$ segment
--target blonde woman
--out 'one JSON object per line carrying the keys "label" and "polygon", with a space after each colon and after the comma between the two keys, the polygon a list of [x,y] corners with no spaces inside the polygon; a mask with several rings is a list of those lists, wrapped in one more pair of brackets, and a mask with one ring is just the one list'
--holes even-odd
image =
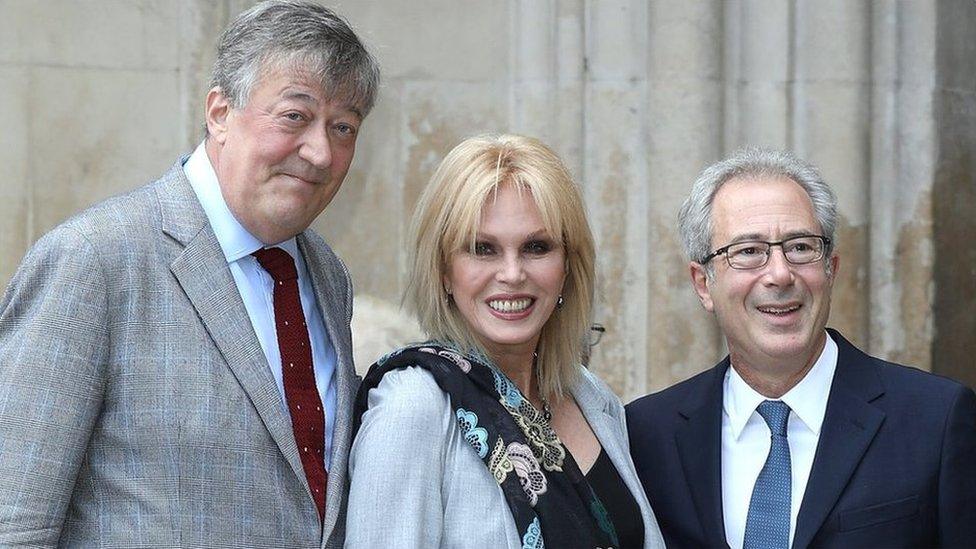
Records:
{"label": "blonde woman", "polygon": [[486,548],[663,547],[660,533],[629,456],[623,407],[608,387],[579,363],[591,319],[594,279],[594,245],[579,192],[558,156],[536,139],[505,135],[468,138],[447,155],[421,196],[412,224],[409,299],[431,341],[395,351],[371,367],[357,397],[358,429],[350,459],[351,484],[346,547]]}

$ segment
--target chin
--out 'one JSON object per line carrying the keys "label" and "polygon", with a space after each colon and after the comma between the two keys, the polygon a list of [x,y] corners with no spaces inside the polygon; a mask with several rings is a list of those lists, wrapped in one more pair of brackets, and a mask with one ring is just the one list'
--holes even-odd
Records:
{"label": "chin", "polygon": [[808,333],[794,333],[790,334],[767,334],[763,337],[765,342],[761,347],[764,353],[771,357],[786,359],[792,358],[803,355],[808,352],[814,345],[814,338]]}

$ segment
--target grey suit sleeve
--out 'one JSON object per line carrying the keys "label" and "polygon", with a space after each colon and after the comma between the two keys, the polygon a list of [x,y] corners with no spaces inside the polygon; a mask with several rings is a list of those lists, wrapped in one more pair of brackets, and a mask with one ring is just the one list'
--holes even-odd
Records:
{"label": "grey suit sleeve", "polygon": [[0,303],[0,545],[54,546],[58,541],[72,492],[101,403],[104,387],[104,372],[108,354],[107,303],[104,274],[95,251],[84,237],[62,226],[39,241],[25,259]]}
{"label": "grey suit sleeve", "polygon": [[387,373],[377,388],[369,392],[369,407],[353,445],[350,457],[350,488],[345,548],[373,548],[377,547],[424,548],[439,547],[444,515],[442,489],[445,472],[445,451],[452,422],[449,399],[429,373],[418,367]]}
{"label": "grey suit sleeve", "polygon": [[939,479],[939,546],[944,547],[971,547],[976,539],[976,474],[973,460],[976,455],[976,396],[972,389],[959,386],[948,416],[942,446],[942,462]]}

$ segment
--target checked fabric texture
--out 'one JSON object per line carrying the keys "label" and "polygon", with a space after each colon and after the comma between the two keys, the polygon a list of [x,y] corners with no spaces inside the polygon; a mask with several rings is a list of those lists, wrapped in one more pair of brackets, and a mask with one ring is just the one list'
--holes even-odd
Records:
{"label": "checked fabric texture", "polygon": [[791,504],[791,458],[787,435],[787,430],[790,408],[784,402],[766,400],[759,405],[757,410],[769,426],[771,433],[771,447],[765,463],[756,481],[750,502],[745,529],[744,549],[789,548],[789,540]]}
{"label": "checked fabric texture", "polygon": [[274,280],[273,300],[277,338],[281,357],[284,390],[302,465],[321,519],[325,516],[325,497],[328,475],[324,466],[324,446],[325,418],[321,400],[316,386],[309,338],[301,303],[295,264],[290,254],[278,247],[257,250],[253,255]]}

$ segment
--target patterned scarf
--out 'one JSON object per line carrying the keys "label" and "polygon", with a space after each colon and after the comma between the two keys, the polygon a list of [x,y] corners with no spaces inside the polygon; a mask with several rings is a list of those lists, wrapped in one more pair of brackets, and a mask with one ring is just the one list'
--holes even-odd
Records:
{"label": "patterned scarf", "polygon": [[570,453],[566,450],[544,414],[533,407],[511,380],[482,357],[465,356],[451,348],[433,342],[398,350],[381,359],[371,367],[359,389],[355,404],[354,435],[358,431],[362,416],[368,407],[368,391],[377,386],[386,372],[412,366],[422,367],[433,375],[440,388],[449,395],[452,409],[463,436],[502,489],[525,549],[558,548],[610,548],[618,546],[617,535],[606,509],[592,489]]}

